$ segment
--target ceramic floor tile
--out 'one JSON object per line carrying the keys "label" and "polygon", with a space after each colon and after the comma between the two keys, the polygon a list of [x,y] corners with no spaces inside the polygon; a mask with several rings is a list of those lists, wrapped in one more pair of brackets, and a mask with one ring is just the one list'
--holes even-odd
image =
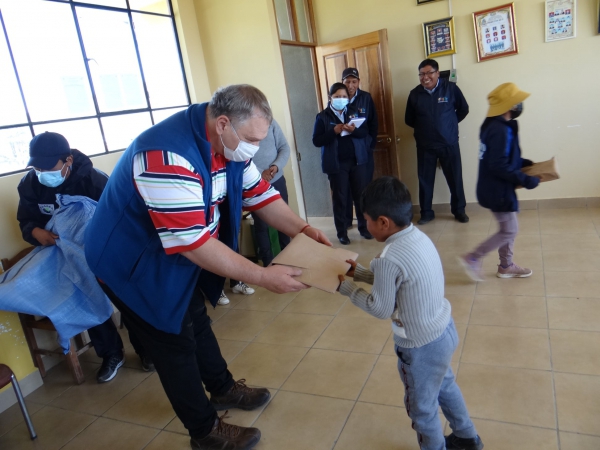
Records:
{"label": "ceramic floor tile", "polygon": [[548,330],[542,329],[469,325],[468,330],[460,362],[532,369],[547,370],[551,369]]}
{"label": "ceramic floor tile", "polygon": [[93,423],[62,448],[64,450],[103,450],[107,449],[116,450],[142,450],[159,432],[159,430],[104,418],[100,418]]}
{"label": "ceramic floor tile", "polygon": [[540,234],[540,225],[539,218],[537,210],[523,210],[518,214],[519,230],[519,235],[536,234]]}
{"label": "ceramic floor tile", "polygon": [[162,431],[148,446],[143,449],[146,450],[190,450],[190,437],[185,435],[164,431]]}
{"label": "ceramic floor tile", "polygon": [[583,435],[574,433],[564,432],[562,431],[559,433],[561,445],[561,450],[596,450],[600,449],[600,437],[595,436]]}
{"label": "ceramic floor tile", "polygon": [[480,216],[470,217],[470,221],[466,224],[460,223],[457,221],[449,222],[443,230],[443,235],[454,235],[458,236],[471,235],[486,235],[489,231],[491,220],[491,216],[484,216],[486,217]]}
{"label": "ceramic floor tile", "polygon": [[360,402],[374,403],[392,406],[396,406],[404,408],[404,387],[398,371],[398,358],[394,356],[381,355],[378,360],[365,385],[359,397]]}
{"label": "ceramic floor tile", "polygon": [[262,438],[256,450],[328,450],[332,449],[354,405],[353,401],[289,392],[279,392],[253,426],[261,430]]}
{"label": "ceramic floor tile", "polygon": [[600,278],[596,272],[557,272],[545,271],[547,297],[577,297],[600,298]]}
{"label": "ceramic floor tile", "polygon": [[218,339],[219,346],[222,355],[226,362],[229,363],[248,345],[248,341],[238,341],[223,339]]}
{"label": "ceramic floor tile", "polygon": [[32,441],[27,430],[25,423],[21,423],[0,438],[0,449],[13,450],[58,450],[66,444],[98,418],[91,415],[69,411],[49,406],[46,406],[31,416],[33,425],[38,436],[36,440]]}
{"label": "ceramic floor tile", "polygon": [[535,271],[530,278],[501,279],[494,276],[488,276],[484,282],[478,283],[477,290],[477,295],[502,295],[511,296],[515,295],[530,296],[544,296],[546,291],[544,284],[544,273]]}
{"label": "ceramic floor tile", "polygon": [[568,431],[593,435],[600,436],[600,377],[596,376],[570,374],[564,373],[555,373],[554,377],[556,393],[556,400],[558,416],[558,423],[560,431]]}
{"label": "ceramic floor tile", "polygon": [[209,302],[206,302],[207,313],[209,317],[213,320],[213,323],[217,321],[231,310],[231,308],[225,308],[220,306],[222,305],[217,305],[217,307],[213,307]]}
{"label": "ceramic floor tile", "polygon": [[448,272],[444,270],[445,284],[445,295],[459,295],[474,296],[476,289],[477,283],[473,282],[463,271]]}
{"label": "ceramic floor tile", "polygon": [[388,320],[380,320],[375,318],[365,317],[336,317],[317,341],[314,345],[315,348],[379,354],[388,338],[390,330],[390,325]]}
{"label": "ceramic floor tile", "polygon": [[470,415],[477,418],[488,419],[511,423],[548,428],[555,428],[556,425],[552,381],[552,376],[550,372],[534,370],[461,363],[459,369],[457,380],[466,402]]}
{"label": "ceramic floor tile", "polygon": [[467,332],[467,324],[455,324],[459,340],[459,342],[452,359],[453,362],[459,362],[463,351],[463,350]]}
{"label": "ceramic floor tile", "polygon": [[281,388],[285,391],[291,391],[352,400],[356,400],[374,366],[378,355],[311,349]]}
{"label": "ceramic floor tile", "polygon": [[[372,316],[360,308],[356,306],[348,299],[348,300],[340,309],[336,315],[336,317],[344,318],[349,317],[359,318],[368,320],[374,318]],[[363,283],[355,283],[360,287],[366,290],[371,288],[369,286]],[[385,319],[383,320],[389,323],[389,319]],[[376,320],[381,320],[380,318]],[[391,330],[391,324],[390,327]]]}
{"label": "ceramic floor tile", "polygon": [[277,313],[259,311],[237,310],[232,310],[213,325],[214,334],[220,339],[225,339],[243,341],[251,341],[276,317]]}
{"label": "ceramic floor tile", "polygon": [[537,450],[558,450],[557,434],[556,430],[525,426],[486,420],[474,419],[473,421],[478,433],[482,439],[486,449],[499,450],[514,450],[518,449]]}
{"label": "ceramic floor tile", "polygon": [[242,299],[234,307],[234,309],[238,309],[262,311],[280,312],[293,301],[298,294],[298,292],[294,292],[283,294],[278,294],[271,292],[264,288],[260,287],[256,287],[256,292],[252,295],[244,295]]}
{"label": "ceramic floor tile", "polygon": [[450,301],[452,308],[452,316],[454,319],[455,323],[468,324],[470,316],[473,303],[473,296],[467,295],[456,295],[450,294],[445,297]]}
{"label": "ceramic floor tile", "polygon": [[559,372],[565,372],[581,374],[596,375],[600,376],[600,333],[596,332],[574,331],[554,330],[550,330],[550,336],[551,340],[553,369]]}
{"label": "ceramic floor tile", "polygon": [[156,428],[164,428],[173,418],[175,414],[161,384],[158,374],[153,374],[147,379],[133,390],[104,414],[105,417],[146,426]]}
{"label": "ceramic floor tile", "polygon": [[573,251],[549,251],[544,253],[543,257],[544,263],[544,268],[547,271],[562,272],[596,272],[600,271],[600,251],[589,251],[585,252]]}
{"label": "ceramic floor tile", "polygon": [[397,357],[396,354],[395,349],[394,336],[392,332],[390,332],[388,339],[382,350],[381,354],[384,355],[393,356]]}
{"label": "ceramic floor tile", "polygon": [[479,234],[466,234],[462,235],[451,233],[446,234],[445,231],[436,242],[436,247],[438,251],[446,253],[451,252],[459,255],[464,254],[470,251],[482,242],[488,238],[488,234],[487,230]]}
{"label": "ceramic floor tile", "polygon": [[245,378],[249,385],[260,386],[277,389],[281,386],[305,355],[308,350],[307,348],[257,343],[251,343],[235,358],[229,366],[230,371],[236,379]]}
{"label": "ceramic floor tile", "polygon": [[301,313],[312,314],[335,315],[348,298],[337,294],[332,295],[332,294],[313,288],[300,291],[292,302],[285,308],[283,312],[288,313]]}
{"label": "ceramic floor tile", "polygon": [[[16,403],[0,413],[0,436],[2,436],[21,423],[25,422],[18,403]],[[25,401],[29,415],[31,416],[42,408],[42,404],[31,402],[28,397]]]}
{"label": "ceramic floor tile", "polygon": [[51,402],[51,405],[60,408],[96,415],[101,415],[147,378],[149,373],[137,370],[122,367],[118,372],[115,378],[109,382],[100,384],[94,379],[88,378],[85,383],[73,387]]}
{"label": "ceramic floor tile", "polygon": [[418,450],[419,446],[416,433],[411,426],[411,421],[403,408],[363,403],[358,402],[354,408],[333,450],[358,450],[373,449]]}
{"label": "ceramic floor tile", "polygon": [[557,252],[564,251],[579,252],[600,251],[600,237],[597,233],[587,234],[576,234],[568,233],[559,236],[555,235],[542,235],[542,248],[544,252]]}
{"label": "ceramic floor tile", "polygon": [[600,299],[576,298],[547,298],[549,321],[549,327],[553,329],[577,330],[586,331],[600,331]]}
{"label": "ceramic floor tile", "polygon": [[255,342],[304,347],[311,347],[320,336],[332,320],[331,316],[309,314],[287,313],[283,313],[278,316],[256,337]]}
{"label": "ceramic floor tile", "polygon": [[469,324],[523,327],[540,328],[548,328],[548,323],[546,305],[546,299],[542,297],[512,296],[482,295],[476,295],[470,318]]}
{"label": "ceramic floor tile", "polygon": [[[43,385],[27,396],[28,400],[38,403],[47,404],[68,390],[76,386],[71,373],[64,361],[48,371],[46,376],[43,380]],[[100,365],[97,364],[81,361],[80,364],[84,372],[87,382],[91,383],[95,382],[95,375]]]}

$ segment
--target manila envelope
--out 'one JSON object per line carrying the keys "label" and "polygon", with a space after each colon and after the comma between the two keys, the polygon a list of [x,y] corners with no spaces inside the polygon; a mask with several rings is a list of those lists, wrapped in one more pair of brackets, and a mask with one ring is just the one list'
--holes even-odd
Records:
{"label": "manila envelope", "polygon": [[302,275],[294,278],[305,284],[331,293],[335,293],[339,285],[338,275],[342,274],[346,274],[350,267],[346,260],[350,259],[354,260],[358,257],[357,253],[342,249],[329,247],[315,241],[302,233],[295,236],[284,250],[275,257],[272,263],[294,267],[302,269]]}
{"label": "manila envelope", "polygon": [[532,176],[536,176],[540,178],[540,182],[552,181],[560,178],[558,171],[558,166],[554,157],[549,160],[543,162],[535,163],[531,166],[525,167],[520,170],[527,175]]}

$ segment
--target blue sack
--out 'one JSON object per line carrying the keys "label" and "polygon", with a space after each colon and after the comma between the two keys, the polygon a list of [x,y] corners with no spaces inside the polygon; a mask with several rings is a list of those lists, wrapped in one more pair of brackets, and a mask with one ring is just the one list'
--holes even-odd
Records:
{"label": "blue sack", "polygon": [[0,275],[0,310],[4,310],[49,317],[58,332],[58,341],[66,354],[69,350],[70,338],[90,328],[105,322],[112,314],[113,308],[87,264],[84,253],[84,240],[85,230],[94,215],[97,202],[85,196],[73,196],[57,194],[58,209],[45,228],[60,236],[55,245],[37,247],[5,273]]}

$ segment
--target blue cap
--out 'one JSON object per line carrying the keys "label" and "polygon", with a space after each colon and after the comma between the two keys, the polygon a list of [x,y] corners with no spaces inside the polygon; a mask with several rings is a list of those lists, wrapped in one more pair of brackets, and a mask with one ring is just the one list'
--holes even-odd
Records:
{"label": "blue cap", "polygon": [[34,137],[29,144],[29,149],[30,159],[27,165],[37,168],[47,170],[52,168],[64,157],[71,154],[70,146],[65,137],[60,134],[52,132],[45,132]]}

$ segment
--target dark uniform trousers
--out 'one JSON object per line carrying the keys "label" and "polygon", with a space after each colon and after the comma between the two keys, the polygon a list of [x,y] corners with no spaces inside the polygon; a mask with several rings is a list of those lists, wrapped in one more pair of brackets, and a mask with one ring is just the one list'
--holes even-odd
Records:
{"label": "dark uniform trousers", "polygon": [[[349,225],[347,216],[353,200],[355,205],[359,232],[363,233],[367,231],[366,222],[360,207],[360,197],[368,182],[368,163],[356,165],[356,159],[339,161],[339,172],[337,173],[328,175],[332,192],[332,198],[334,217],[334,221],[338,238],[347,237],[347,228]],[[347,198],[349,190],[351,193],[351,199]]]}
{"label": "dark uniform trousers", "polygon": [[451,212],[455,215],[464,211],[466,206],[462,176],[462,171],[460,149],[458,143],[456,145],[432,149],[427,149],[417,146],[417,155],[419,186],[419,199],[422,218],[434,218],[435,214],[432,208],[432,202],[436,172],[437,162],[439,160],[451,194]]}

